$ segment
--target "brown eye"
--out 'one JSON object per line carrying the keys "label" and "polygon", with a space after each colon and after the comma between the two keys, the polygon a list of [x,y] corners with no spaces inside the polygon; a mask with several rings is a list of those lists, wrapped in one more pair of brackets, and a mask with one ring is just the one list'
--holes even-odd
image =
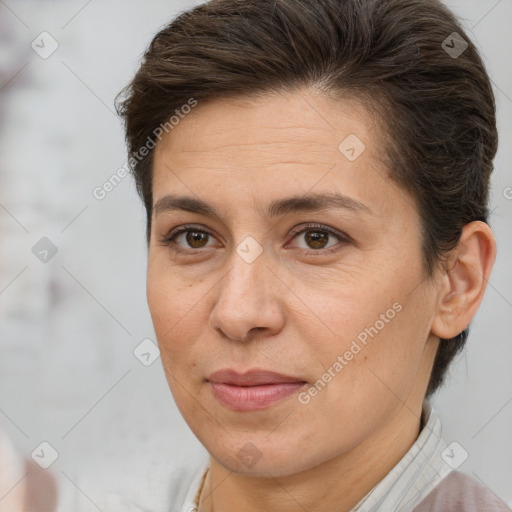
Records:
{"label": "brown eye", "polygon": [[189,246],[193,248],[200,248],[204,247],[208,240],[209,234],[204,232],[198,231],[188,231],[184,233],[185,235],[185,239]]}
{"label": "brown eye", "polygon": [[183,226],[181,229],[173,231],[168,235],[160,240],[160,243],[170,247],[177,252],[196,252],[208,246],[209,239],[213,236],[209,233],[194,226]]}
{"label": "brown eye", "polygon": [[299,242],[302,241],[302,245],[298,243],[298,247],[305,250],[310,253],[314,253],[316,252],[320,254],[327,252],[334,252],[339,248],[336,246],[342,246],[351,243],[352,239],[347,235],[336,232],[330,228],[320,225],[310,225],[299,231],[295,231],[294,236]]}
{"label": "brown eye", "polygon": [[330,236],[328,233],[319,231],[307,231],[305,238],[306,242],[311,248],[316,249],[323,249],[328,242]]}

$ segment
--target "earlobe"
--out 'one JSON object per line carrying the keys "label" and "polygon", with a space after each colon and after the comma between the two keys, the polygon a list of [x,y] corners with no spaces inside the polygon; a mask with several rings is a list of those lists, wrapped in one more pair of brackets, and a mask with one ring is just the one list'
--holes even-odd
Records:
{"label": "earlobe", "polygon": [[442,339],[451,339],[468,327],[482,301],[488,281],[496,256],[496,243],[491,229],[485,222],[475,221],[465,225],[458,246],[453,250],[440,281],[436,313],[432,325],[432,333]]}

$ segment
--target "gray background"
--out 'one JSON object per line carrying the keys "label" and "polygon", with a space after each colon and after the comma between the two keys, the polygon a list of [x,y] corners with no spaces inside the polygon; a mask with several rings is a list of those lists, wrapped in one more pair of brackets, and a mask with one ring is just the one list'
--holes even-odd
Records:
{"label": "gray background", "polygon": [[[49,441],[60,454],[52,469],[64,487],[77,488],[95,502],[104,491],[137,492],[138,503],[155,511],[163,508],[166,481],[176,463],[194,464],[198,455],[205,453],[178,414],[158,360],[146,368],[133,355],[134,348],[145,338],[155,339],[145,300],[145,264],[144,213],[129,176],[100,202],[91,194],[127,161],[120,122],[113,110],[113,99],[137,69],[138,59],[154,33],[180,11],[199,3],[166,0],[50,1],[2,0],[0,6],[0,427],[9,434],[19,450],[27,457],[41,441]],[[460,442],[470,456],[459,469],[471,474],[512,504],[512,340],[512,274],[510,269],[512,210],[512,188],[512,115],[512,74],[509,55],[512,48],[512,0],[462,0],[446,2],[458,13],[483,54],[496,89],[501,140],[493,179],[491,224],[498,242],[498,257],[482,307],[475,318],[467,348],[452,369],[446,386],[433,401],[443,420],[446,441]],[[44,60],[31,49],[32,41],[45,30],[60,44],[54,54]],[[32,254],[32,246],[47,236],[59,250],[49,262],[43,263]]]}

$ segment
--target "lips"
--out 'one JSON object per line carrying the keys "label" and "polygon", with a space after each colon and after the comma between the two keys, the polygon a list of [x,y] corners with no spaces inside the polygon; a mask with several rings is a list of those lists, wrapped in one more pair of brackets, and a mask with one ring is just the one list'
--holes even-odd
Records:
{"label": "lips", "polygon": [[226,384],[236,386],[253,386],[273,384],[305,382],[305,381],[299,378],[288,376],[274,372],[256,369],[248,371],[244,373],[239,373],[231,369],[216,371],[206,379],[212,382]]}
{"label": "lips", "polygon": [[208,378],[213,394],[222,405],[230,409],[238,411],[250,411],[265,408],[289,396],[305,385],[306,381],[299,378],[265,370],[255,369],[243,373],[239,373],[231,369],[225,369],[213,373]]}

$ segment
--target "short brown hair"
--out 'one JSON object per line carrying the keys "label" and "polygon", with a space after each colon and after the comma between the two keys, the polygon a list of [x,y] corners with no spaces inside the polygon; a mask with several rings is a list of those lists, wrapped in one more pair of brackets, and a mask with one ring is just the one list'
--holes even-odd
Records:
{"label": "short brown hair", "polygon": [[[134,78],[117,99],[117,108],[125,123],[131,166],[139,193],[146,207],[148,243],[150,238],[152,210],[152,151],[143,159],[138,158],[138,150],[150,141],[156,144],[155,128],[166,123],[170,116],[193,98],[199,102],[229,96],[262,94],[273,91],[286,92],[302,86],[314,87],[333,97],[340,94],[355,96],[376,113],[389,141],[384,151],[390,178],[413,196],[422,220],[422,245],[426,278],[432,277],[436,267],[459,242],[463,226],[473,221],[487,222],[489,182],[498,141],[493,90],[479,53],[453,14],[439,0],[213,0],[183,13],[156,35],[145,52],[142,63]],[[442,383],[449,364],[466,343],[469,327],[452,339],[440,341],[426,395],[432,395]]]}

